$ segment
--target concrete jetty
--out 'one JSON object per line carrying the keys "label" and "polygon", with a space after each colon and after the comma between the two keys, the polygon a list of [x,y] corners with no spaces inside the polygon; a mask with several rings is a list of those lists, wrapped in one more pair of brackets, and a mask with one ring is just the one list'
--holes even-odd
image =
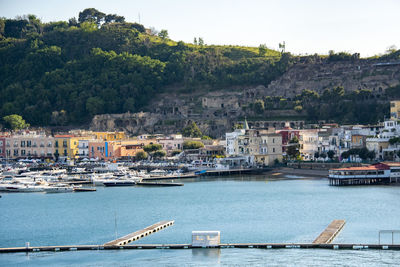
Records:
{"label": "concrete jetty", "polygon": [[134,232],[122,237],[115,240],[113,240],[104,244],[104,246],[121,246],[126,245],[132,241],[136,241],[142,238],[165,228],[174,224],[173,220],[169,221],[162,221],[147,227],[141,230]]}
{"label": "concrete jetty", "polygon": [[330,244],[337,235],[342,229],[345,223],[345,220],[333,220],[328,226],[313,242],[313,244]]}

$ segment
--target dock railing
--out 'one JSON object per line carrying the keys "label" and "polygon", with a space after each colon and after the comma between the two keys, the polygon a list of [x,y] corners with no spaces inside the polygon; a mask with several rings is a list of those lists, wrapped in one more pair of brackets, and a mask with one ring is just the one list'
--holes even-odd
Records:
{"label": "dock railing", "polygon": [[396,233],[400,234],[400,230],[381,230],[379,231],[378,244],[381,244],[381,234],[391,234],[392,240],[392,245],[394,245],[394,234]]}

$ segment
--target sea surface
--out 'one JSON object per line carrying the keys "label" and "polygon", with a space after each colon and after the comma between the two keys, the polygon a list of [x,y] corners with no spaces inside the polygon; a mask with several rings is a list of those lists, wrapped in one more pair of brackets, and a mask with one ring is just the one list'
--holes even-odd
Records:
{"label": "sea surface", "polygon": [[[328,179],[273,179],[267,176],[235,176],[226,178],[181,180],[186,185],[179,187],[98,187],[96,192],[48,194],[40,193],[1,193],[0,204],[0,247],[11,247],[24,246],[27,241],[32,246],[101,244],[163,220],[176,220],[174,225],[138,241],[136,243],[157,244],[190,244],[191,232],[195,230],[221,230],[221,243],[260,243],[264,242],[311,243],[333,219],[346,219],[346,224],[334,243],[378,243],[379,230],[400,229],[400,186],[369,186],[339,187],[329,186]],[[0,266],[190,266],[389,266],[400,266],[400,251],[299,249],[230,249],[196,249],[174,250],[165,249],[141,250],[51,252],[0,254]],[[381,235],[381,243],[392,243],[392,235]],[[400,244],[400,234],[394,235],[394,243]]]}

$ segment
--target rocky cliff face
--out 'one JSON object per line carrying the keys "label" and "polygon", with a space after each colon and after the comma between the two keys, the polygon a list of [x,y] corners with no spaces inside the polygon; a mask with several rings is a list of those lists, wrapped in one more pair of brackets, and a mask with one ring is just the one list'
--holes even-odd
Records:
{"label": "rocky cliff face", "polygon": [[360,60],[337,62],[330,63],[325,60],[316,62],[299,62],[292,67],[282,76],[278,79],[270,83],[266,90],[269,94],[288,97],[292,97],[300,93],[304,89],[310,89],[322,93],[324,89],[341,86],[347,91],[353,91],[363,89],[367,89],[371,90],[376,94],[381,94],[386,88],[398,85],[400,82],[400,62],[385,62],[374,60],[366,60],[360,59]]}
{"label": "rocky cliff face", "polygon": [[[147,109],[151,112],[130,114],[108,114],[95,116],[91,125],[92,130],[123,130],[133,135],[145,133],[176,133],[191,121],[195,121],[205,134],[215,137],[223,137],[226,132],[232,130],[233,125],[245,117],[245,110],[248,105],[258,99],[268,96],[280,96],[291,98],[307,89],[314,90],[321,94],[324,89],[339,86],[343,86],[346,91],[353,91],[361,89],[368,89],[377,95],[382,94],[386,88],[400,84],[400,62],[385,62],[374,60],[359,60],[330,63],[325,60],[310,57],[296,63],[280,78],[270,83],[267,87],[263,85],[252,87],[225,88],[211,91],[199,90],[192,93],[181,93],[173,91],[161,94],[149,104]],[[301,115],[291,110],[274,110],[264,113],[265,119],[253,122],[254,126],[265,127],[282,127],[287,119],[280,121],[275,118],[280,117],[293,117],[292,126],[298,126],[304,123],[295,117]]]}

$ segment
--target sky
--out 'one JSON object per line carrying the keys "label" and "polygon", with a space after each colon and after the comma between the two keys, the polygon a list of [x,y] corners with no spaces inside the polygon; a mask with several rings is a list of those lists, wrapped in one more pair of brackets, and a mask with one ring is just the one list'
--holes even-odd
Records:
{"label": "sky", "polygon": [[68,0],[0,0],[0,17],[12,18],[23,15],[34,14],[44,22],[67,20],[73,17],[77,18],[80,11],[92,7],[107,14],[116,14],[124,16],[128,22],[139,22],[147,28],[152,27],[158,30],[164,29],[168,30],[170,38],[176,41],[193,42],[194,37],[201,37],[206,44],[257,46],[264,44],[273,49],[278,49],[279,43],[285,41],[287,51],[297,55],[316,54],[328,54],[329,50],[339,52],[360,53],[362,57],[366,57],[385,53],[388,48],[393,45],[400,49],[400,0],[288,0],[284,1],[272,0],[209,0],[194,1],[190,0],[133,0],[129,1],[115,0],[110,1]]}

